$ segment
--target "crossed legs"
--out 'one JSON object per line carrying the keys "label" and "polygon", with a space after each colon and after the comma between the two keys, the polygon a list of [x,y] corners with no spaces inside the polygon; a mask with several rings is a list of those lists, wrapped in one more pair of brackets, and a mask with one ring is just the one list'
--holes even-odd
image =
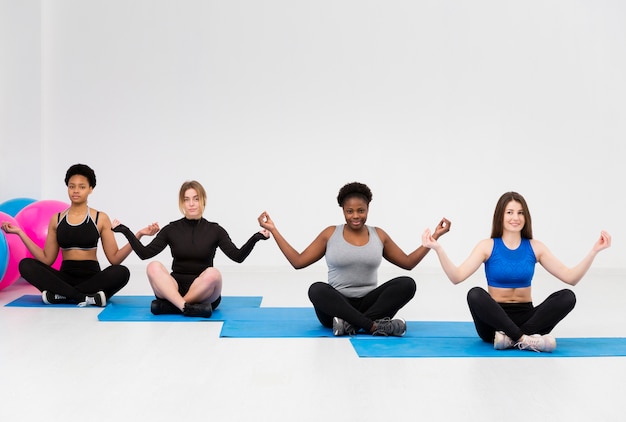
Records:
{"label": "crossed legs", "polygon": [[170,274],[165,266],[159,262],[154,261],[148,264],[147,269],[147,274],[149,282],[157,298],[167,300],[183,312],[186,303],[192,304],[199,303],[214,303],[220,298],[222,287],[222,275],[216,268],[212,267],[208,268],[195,278],[193,278],[189,287],[182,285]]}
{"label": "crossed legs", "polygon": [[361,298],[347,298],[326,282],[317,282],[309,287],[309,296],[321,325],[329,328],[333,326],[333,317],[338,317],[353,325],[368,332],[373,332],[375,320],[387,317],[391,318],[414,297],[416,290],[416,283],[411,277],[401,276],[382,284]]}
{"label": "crossed legs", "polygon": [[529,303],[502,304],[495,301],[484,288],[474,287],[468,292],[467,299],[470,311],[472,315],[478,335],[486,342],[493,343],[496,331],[503,331],[511,340],[518,341],[524,335],[538,334],[542,335],[550,333],[557,324],[574,308],[576,301],[575,294],[567,288],[553,293],[546,300],[536,307]]}

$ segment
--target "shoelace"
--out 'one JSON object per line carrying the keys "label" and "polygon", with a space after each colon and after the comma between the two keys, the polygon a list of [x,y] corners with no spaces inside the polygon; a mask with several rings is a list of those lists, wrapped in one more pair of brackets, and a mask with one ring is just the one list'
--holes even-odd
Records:
{"label": "shoelace", "polygon": [[372,334],[378,335],[389,336],[393,331],[393,327],[390,318],[387,317],[376,321],[377,327],[376,331]]}
{"label": "shoelace", "polygon": [[337,318],[341,321],[340,326],[340,330],[338,330],[338,335],[349,335],[351,336],[356,335],[356,329],[349,323],[344,320]]}
{"label": "shoelace", "polygon": [[89,305],[95,305],[95,298],[90,296],[86,296],[85,299],[85,301],[79,303],[78,306],[79,307],[85,307]]}
{"label": "shoelace", "polygon": [[525,341],[521,341],[516,344],[515,346],[519,348],[520,350],[524,350],[529,349],[536,352],[540,352],[540,344],[542,343],[542,339],[540,337],[536,337],[528,336],[529,335],[525,336]]}
{"label": "shoelace", "polygon": [[350,324],[344,321],[343,329],[346,334],[350,336],[352,336],[356,335],[356,329]]}

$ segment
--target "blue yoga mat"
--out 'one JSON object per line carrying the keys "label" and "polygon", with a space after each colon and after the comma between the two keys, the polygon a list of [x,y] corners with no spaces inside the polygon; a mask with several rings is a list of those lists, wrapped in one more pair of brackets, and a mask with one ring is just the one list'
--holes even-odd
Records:
{"label": "blue yoga mat", "polygon": [[477,336],[474,324],[473,322],[441,321],[406,321],[407,331],[403,338],[422,338],[426,337],[431,338],[446,337],[444,338],[455,337],[463,337],[476,338]]}
{"label": "blue yoga mat", "polygon": [[495,350],[492,344],[484,342],[475,335],[474,338],[462,337],[415,338],[407,337],[398,338],[356,337],[350,340],[359,357],[368,358],[435,358],[450,357],[517,358],[521,357],[532,358],[583,357],[593,357],[626,356],[626,338],[557,338],[557,349],[551,353],[540,353],[515,349]]}
{"label": "blue yoga mat", "polygon": [[154,297],[152,296],[114,296],[111,300],[109,305],[98,315],[98,320],[108,322],[179,322],[202,321],[224,321],[237,313],[239,309],[252,308],[259,307],[263,297],[251,296],[227,296],[223,297],[219,306],[213,313],[212,318],[188,317],[178,314],[153,315],[150,311],[150,304]]}
{"label": "blue yoga mat", "polygon": [[[30,307],[61,308],[78,308],[77,304],[65,303],[50,305],[43,302],[41,295],[24,295],[20,297],[5,305],[7,307]],[[93,310],[93,307],[86,306],[85,309],[89,308]]]}
{"label": "blue yoga mat", "polygon": [[319,322],[313,308],[265,308],[261,307],[254,309],[239,309],[237,313],[224,322],[220,337],[245,338],[278,338],[329,337],[333,336],[331,329],[323,327]]}
{"label": "blue yoga mat", "polygon": [[[240,310],[231,318],[226,321],[222,328],[221,337],[262,338],[301,337],[333,337],[332,330],[322,326],[317,318],[313,308],[266,308],[262,308]],[[477,338],[473,323],[467,322],[412,321],[407,321],[407,332],[404,338],[441,337],[464,337]],[[358,334],[357,337],[364,337],[371,338],[369,334]]]}
{"label": "blue yoga mat", "polygon": [[269,320],[257,321],[235,320],[226,320],[223,325],[221,330],[220,337],[241,338],[308,338],[333,337],[332,330],[324,327],[316,320],[277,320],[273,321]]}

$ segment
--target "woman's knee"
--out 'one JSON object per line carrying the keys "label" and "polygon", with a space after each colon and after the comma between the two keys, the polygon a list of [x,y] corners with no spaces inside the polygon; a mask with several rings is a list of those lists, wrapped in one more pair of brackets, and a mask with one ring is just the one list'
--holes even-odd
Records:
{"label": "woman's knee", "polygon": [[309,287],[308,292],[308,296],[311,302],[316,303],[317,301],[324,293],[330,286],[326,283],[322,282],[315,282]]}
{"label": "woman's knee", "polygon": [[148,264],[146,268],[146,273],[149,279],[152,279],[161,275],[164,273],[169,275],[168,271],[167,270],[163,264],[157,261],[153,261],[149,263]]}
{"label": "woman's knee", "polygon": [[477,286],[475,286],[468,291],[467,296],[467,301],[469,305],[482,301],[488,293],[482,288]]}
{"label": "woman's knee", "polygon": [[33,258],[24,258],[19,261],[18,268],[21,276],[25,278],[27,277],[25,275],[29,274],[39,261]]}
{"label": "woman's knee", "polygon": [[396,282],[409,294],[410,294],[412,298],[416,293],[417,287],[416,283],[414,279],[408,276],[403,276],[396,278]]}
{"label": "woman's knee", "polygon": [[221,273],[217,268],[213,267],[209,267],[202,272],[199,277],[200,278],[208,282],[220,282],[221,284],[222,279],[222,275]]}
{"label": "woman's knee", "polygon": [[575,294],[572,290],[568,289],[564,289],[559,292],[560,299],[564,305],[565,306],[570,309],[572,309],[575,307],[577,299]]}
{"label": "woman's knee", "polygon": [[130,273],[129,269],[125,266],[121,265],[112,265],[104,270],[109,274],[109,277],[120,281],[120,284],[126,285],[130,278]]}
{"label": "woman's knee", "polygon": [[101,273],[103,278],[104,276],[108,280],[107,284],[114,285],[120,288],[126,285],[130,279],[130,272],[126,266],[120,265],[112,265],[103,269]]}

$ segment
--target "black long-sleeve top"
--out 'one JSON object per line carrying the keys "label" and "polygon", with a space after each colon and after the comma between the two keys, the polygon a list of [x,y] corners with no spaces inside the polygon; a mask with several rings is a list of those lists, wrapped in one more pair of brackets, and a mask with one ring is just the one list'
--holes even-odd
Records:
{"label": "black long-sleeve top", "polygon": [[135,253],[143,260],[151,258],[163,251],[168,244],[173,258],[172,273],[198,275],[208,267],[212,267],[216,251],[218,247],[233,261],[240,263],[246,259],[258,241],[266,239],[264,235],[256,232],[240,249],[233,243],[225,229],[216,223],[210,222],[203,218],[196,220],[184,218],[165,225],[148,245],[143,245],[134,235],[129,228],[121,224],[112,229],[116,232],[122,233],[128,240]]}

